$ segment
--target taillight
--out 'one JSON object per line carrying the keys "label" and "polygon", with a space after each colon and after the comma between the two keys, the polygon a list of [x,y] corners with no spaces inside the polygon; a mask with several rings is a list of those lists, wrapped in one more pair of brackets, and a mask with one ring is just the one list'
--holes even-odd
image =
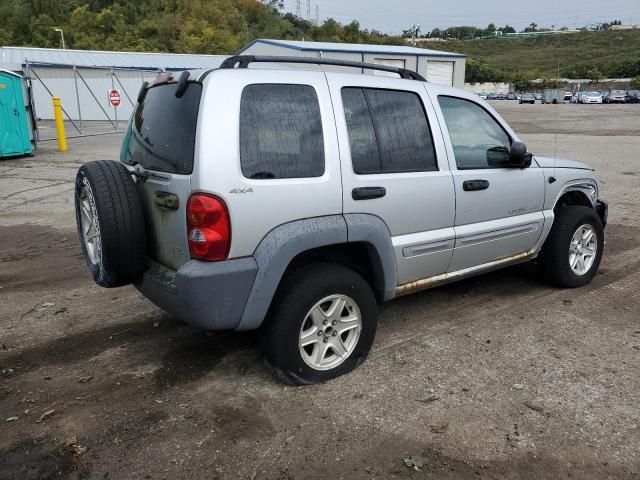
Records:
{"label": "taillight", "polygon": [[231,234],[229,214],[225,204],[222,200],[214,196],[202,193],[195,193],[188,199],[187,209],[188,242],[192,258],[209,261],[216,261],[225,260],[229,252]]}

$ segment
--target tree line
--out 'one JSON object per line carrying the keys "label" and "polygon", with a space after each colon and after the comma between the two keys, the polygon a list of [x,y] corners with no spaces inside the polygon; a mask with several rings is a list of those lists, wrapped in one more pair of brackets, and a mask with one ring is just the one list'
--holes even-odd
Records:
{"label": "tree line", "polygon": [[281,2],[270,0],[263,3],[252,0],[44,0],[0,0],[0,16],[2,23],[0,30],[0,45],[28,46],[58,48],[62,45],[60,34],[55,28],[62,28],[68,48],[106,50],[167,52],[211,54],[231,54],[255,38],[302,39],[318,41],[392,44],[400,44],[405,41],[401,38],[362,28],[356,20],[346,25],[329,18],[319,25],[281,10]]}

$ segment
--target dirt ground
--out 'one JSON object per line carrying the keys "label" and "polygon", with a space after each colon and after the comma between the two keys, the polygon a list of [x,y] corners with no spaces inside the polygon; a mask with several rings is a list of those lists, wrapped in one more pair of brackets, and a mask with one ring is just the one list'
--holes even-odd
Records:
{"label": "dirt ground", "polygon": [[[287,387],[274,380],[262,363],[255,334],[208,334],[174,320],[142,298],[133,287],[106,290],[91,283],[77,243],[73,214],[73,178],[81,162],[101,158],[117,158],[121,134],[71,140],[69,153],[58,153],[52,143],[44,143],[33,158],[0,161],[0,479],[287,479],[330,478],[351,479],[426,478],[437,479],[631,479],[640,477],[640,168],[640,106],[534,105],[497,101],[496,106],[534,152],[569,156],[588,162],[600,172],[602,197],[611,203],[602,271],[588,287],[572,290],[553,289],[540,281],[532,265],[522,265],[397,300],[381,307],[379,333],[368,361],[353,373],[326,384],[300,388]],[[424,465],[417,470],[408,468],[404,461],[408,456]]]}

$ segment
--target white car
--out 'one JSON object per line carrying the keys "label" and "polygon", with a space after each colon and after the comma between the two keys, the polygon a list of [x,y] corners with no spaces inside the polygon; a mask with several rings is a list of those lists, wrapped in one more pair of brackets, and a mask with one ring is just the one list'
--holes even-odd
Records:
{"label": "white car", "polygon": [[582,103],[587,104],[601,104],[603,103],[603,99],[602,94],[596,91],[591,91],[593,92],[588,92],[582,96]]}

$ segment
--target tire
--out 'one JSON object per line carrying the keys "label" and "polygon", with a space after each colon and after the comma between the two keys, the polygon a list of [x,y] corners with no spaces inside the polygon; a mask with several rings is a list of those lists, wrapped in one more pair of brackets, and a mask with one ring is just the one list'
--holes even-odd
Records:
{"label": "tire", "polygon": [[119,162],[102,160],[85,163],[77,173],[75,185],[75,200],[76,220],[80,242],[85,260],[95,282],[99,285],[110,288],[129,284],[137,280],[144,270],[146,240],[143,210],[132,178],[125,166]]}
{"label": "tire", "polygon": [[[300,269],[284,279],[280,286],[261,336],[264,356],[277,378],[286,383],[294,385],[312,384],[329,380],[345,374],[355,369],[365,360],[371,348],[375,335],[377,323],[377,301],[367,281],[353,270],[337,264],[317,263]],[[351,325],[349,318],[359,315],[361,327],[357,336],[357,327],[337,334],[341,322],[330,316],[328,324],[324,325],[319,321],[314,323],[309,314],[314,307],[330,312],[334,304],[343,297],[346,303],[340,314],[346,324]],[[312,365],[317,348],[326,348],[326,364],[317,368]],[[344,348],[345,358],[341,359],[331,345],[340,343]],[[301,348],[301,336],[304,331],[313,332],[306,338],[311,344]],[[318,318],[328,320],[322,313]],[[320,336],[316,335],[318,328],[320,324]],[[331,360],[340,362],[333,366]]]}
{"label": "tire", "polygon": [[[602,258],[604,243],[604,230],[600,219],[595,211],[589,207],[573,205],[569,205],[560,209],[555,219],[542,251],[541,262],[543,273],[546,279],[557,286],[571,288],[583,286],[590,282],[597,272]],[[569,262],[576,261],[570,250],[574,236],[583,227],[590,229],[596,237],[594,242],[588,244],[591,250],[595,245],[595,254],[583,262],[584,267],[590,264],[582,274],[575,271],[580,269],[579,259],[574,270]],[[589,248],[581,247],[580,251],[588,252]],[[577,252],[575,245],[572,249]],[[576,253],[576,257],[582,254]]]}

